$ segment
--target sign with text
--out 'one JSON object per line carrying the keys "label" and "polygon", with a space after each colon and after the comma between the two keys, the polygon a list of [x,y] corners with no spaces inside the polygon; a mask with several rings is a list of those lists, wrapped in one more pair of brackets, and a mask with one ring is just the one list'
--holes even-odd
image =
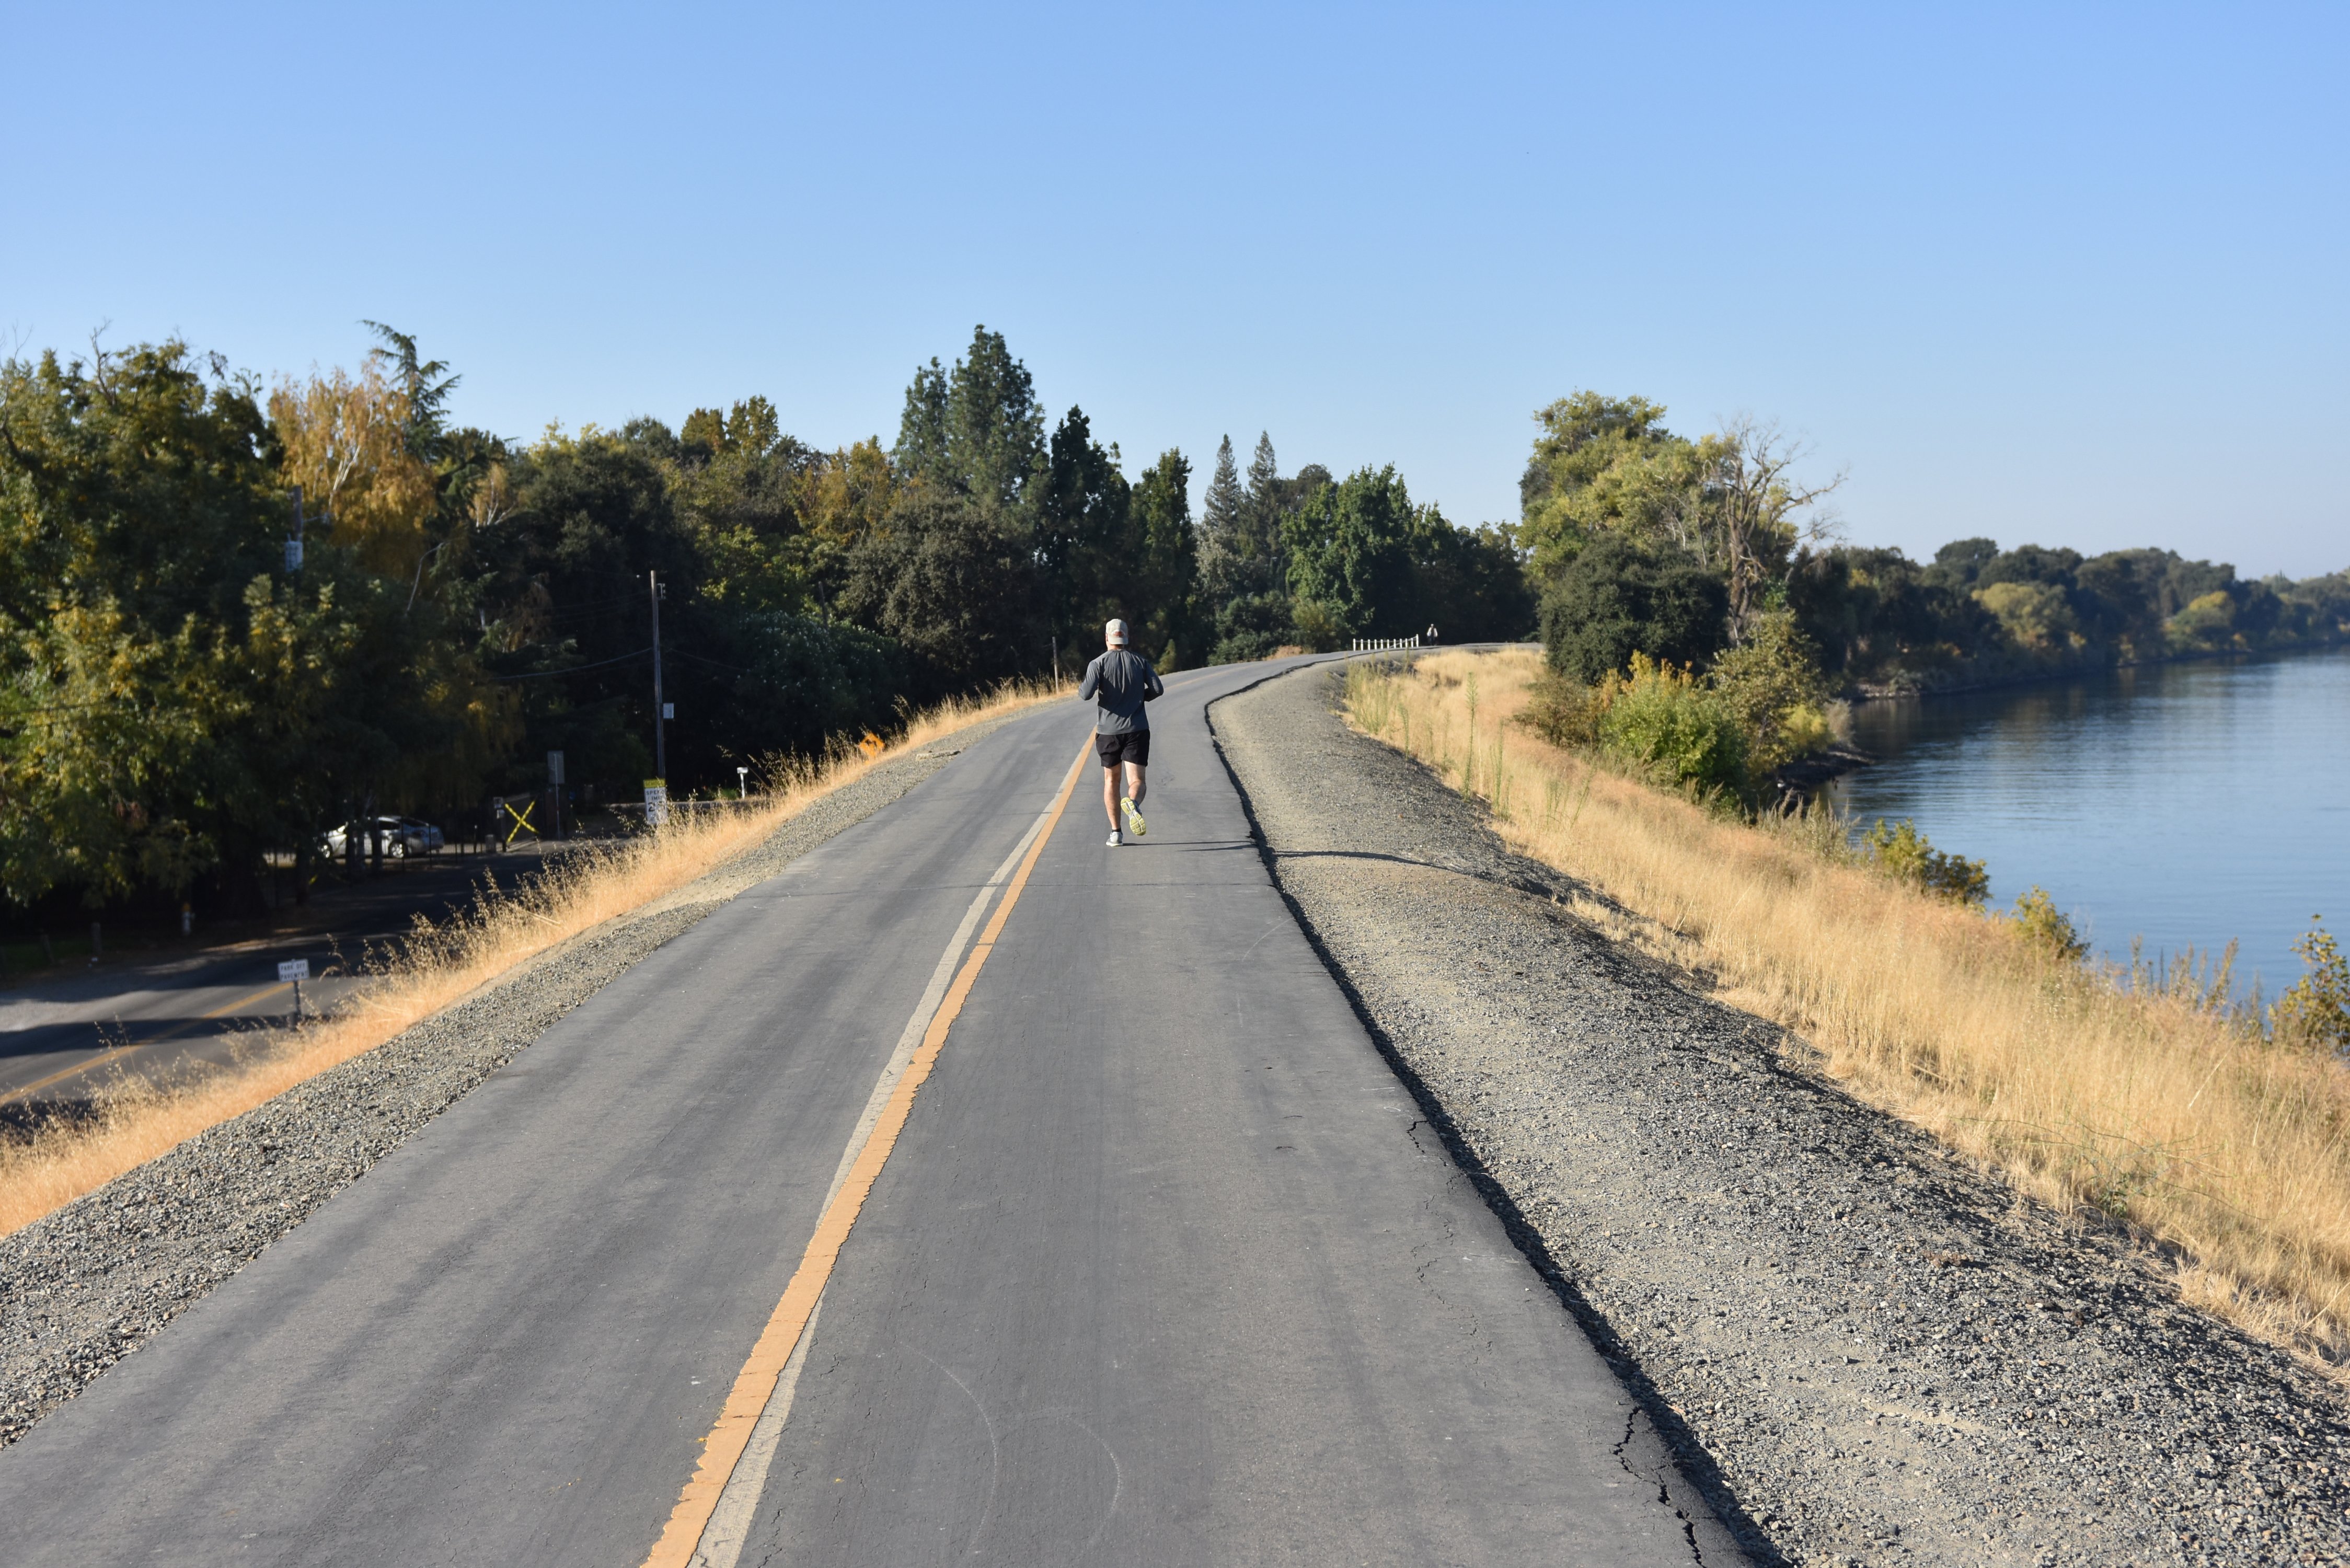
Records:
{"label": "sign with text", "polygon": [[280,982],[289,982],[304,981],[310,978],[309,961],[306,959],[280,961],[277,966],[277,977]]}

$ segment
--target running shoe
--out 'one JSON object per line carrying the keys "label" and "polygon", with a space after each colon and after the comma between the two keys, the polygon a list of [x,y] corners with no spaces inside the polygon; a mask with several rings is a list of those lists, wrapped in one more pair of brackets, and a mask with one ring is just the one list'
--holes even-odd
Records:
{"label": "running shoe", "polygon": [[1127,829],[1139,838],[1147,836],[1147,827],[1131,797],[1123,797],[1120,804]]}
{"label": "running shoe", "polygon": [[1110,832],[1106,841],[1106,846],[1114,847],[1121,846],[1121,838],[1120,832],[1114,827]]}

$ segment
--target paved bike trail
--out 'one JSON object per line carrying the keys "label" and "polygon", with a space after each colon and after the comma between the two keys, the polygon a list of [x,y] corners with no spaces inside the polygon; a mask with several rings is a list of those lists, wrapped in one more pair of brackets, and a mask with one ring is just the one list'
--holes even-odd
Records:
{"label": "paved bike trail", "polygon": [[[1207,703],[1266,675],[1259,665],[1178,676],[1155,706],[1149,837],[1112,851],[1089,763],[974,985],[848,1241],[798,1359],[787,1417],[700,1559],[716,1563],[1662,1563],[1692,1562],[1689,1526],[1622,1458],[1633,1404],[1430,1133],[1274,888],[1210,734]],[[998,729],[901,800],[722,908],[622,976],[0,1459],[0,1562],[639,1564],[669,1517],[734,1378],[801,1258],[870,1094],[978,896],[1058,793],[1090,725],[1067,703]]]}

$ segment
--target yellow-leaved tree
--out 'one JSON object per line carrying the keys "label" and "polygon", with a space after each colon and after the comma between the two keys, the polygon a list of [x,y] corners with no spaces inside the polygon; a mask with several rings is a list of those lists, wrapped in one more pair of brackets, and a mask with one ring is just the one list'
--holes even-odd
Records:
{"label": "yellow-leaved tree", "polygon": [[268,412],[281,446],[280,468],[286,483],[302,487],[306,509],[325,511],[332,517],[334,542],[355,552],[364,568],[380,576],[405,580],[417,573],[429,548],[437,500],[433,472],[410,440],[413,413],[408,390],[386,380],[378,357],[370,356],[355,377],[338,368],[301,381],[282,379],[269,398]]}

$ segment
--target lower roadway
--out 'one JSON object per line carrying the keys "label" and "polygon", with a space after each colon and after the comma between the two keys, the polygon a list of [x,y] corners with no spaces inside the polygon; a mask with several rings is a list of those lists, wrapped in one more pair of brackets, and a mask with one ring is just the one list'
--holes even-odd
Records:
{"label": "lower roadway", "polygon": [[[705,1563],[1673,1563],[1691,1561],[1688,1525],[1622,1459],[1633,1404],[1430,1133],[1271,884],[1207,725],[1206,704],[1267,674],[1256,665],[1178,676],[1155,707],[1148,838],[1110,850],[1090,757],[1006,911],[1021,849],[1061,794],[1090,726],[1062,704],[991,732],[911,794],[723,907],[630,970],[0,1458],[0,1560],[11,1563],[642,1564],[659,1550]],[[762,1376],[744,1457],[691,1487],[705,1453],[729,1452],[729,1397],[793,1281],[890,1067],[996,915],[1002,924],[922,1085],[780,1380]]]}

